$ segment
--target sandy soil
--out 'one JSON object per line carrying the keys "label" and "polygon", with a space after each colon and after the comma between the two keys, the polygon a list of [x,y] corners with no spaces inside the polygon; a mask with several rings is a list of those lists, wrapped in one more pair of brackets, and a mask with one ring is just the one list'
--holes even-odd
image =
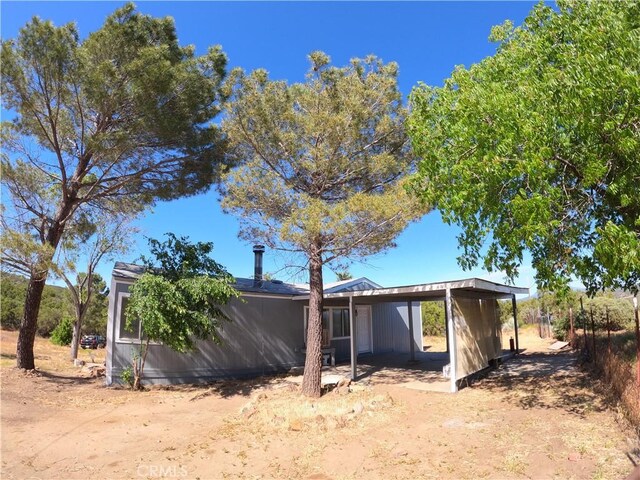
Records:
{"label": "sandy soil", "polygon": [[331,393],[313,401],[300,397],[295,386],[283,377],[195,386],[152,389],[138,393],[106,386],[66,361],[67,350],[51,346],[47,340],[37,339],[38,372],[24,373],[9,366],[15,346],[15,334],[2,332],[1,477],[42,479],[109,478],[261,478],[305,478],[309,479],[368,478],[502,478],[619,479],[630,471],[639,454],[638,442],[593,389],[590,380],[572,367],[573,359],[568,353],[549,354],[547,350],[548,340],[538,341],[530,334],[529,351],[516,360],[455,395],[419,391],[403,387],[401,383],[358,382],[347,395]]}

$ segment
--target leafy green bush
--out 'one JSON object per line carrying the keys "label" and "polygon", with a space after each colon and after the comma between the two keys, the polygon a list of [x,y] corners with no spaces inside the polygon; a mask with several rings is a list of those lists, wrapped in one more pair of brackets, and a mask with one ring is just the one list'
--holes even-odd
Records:
{"label": "leafy green bush", "polygon": [[127,385],[131,388],[133,388],[134,384],[134,375],[133,370],[131,366],[129,366],[124,369],[123,370],[120,376],[121,379],[123,383]]}
{"label": "leafy green bush", "polygon": [[72,340],[73,334],[73,323],[72,319],[68,316],[64,314],[60,323],[56,326],[51,335],[51,342],[57,345],[63,346],[70,345]]}
{"label": "leafy green bush", "polygon": [[[609,329],[612,331],[617,331],[632,327],[634,320],[632,303],[627,299],[619,298],[605,294],[590,299],[588,298],[583,300],[584,312],[579,311],[579,307],[574,309],[574,329],[577,330],[586,328],[590,332],[592,328],[591,319],[591,313],[593,312],[593,325],[596,331],[605,331]],[[555,319],[553,328],[555,337],[561,340],[567,340],[566,334],[570,328],[570,323],[568,314],[563,314]]]}
{"label": "leafy green bush", "polygon": [[433,301],[429,302],[421,302],[422,320],[422,327],[423,335],[436,336],[444,336],[446,331],[444,304],[440,301]]}

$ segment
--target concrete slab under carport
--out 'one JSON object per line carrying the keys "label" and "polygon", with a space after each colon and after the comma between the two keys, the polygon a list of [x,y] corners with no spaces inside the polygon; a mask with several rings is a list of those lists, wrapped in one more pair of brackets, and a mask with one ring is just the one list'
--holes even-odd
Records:
{"label": "concrete slab under carport", "polygon": [[[449,363],[449,354],[445,352],[416,352],[416,360],[412,362],[406,354],[393,353],[372,355],[362,355],[358,357],[358,375],[354,382],[375,385],[395,385],[417,390],[437,392],[450,392],[450,381],[443,376],[443,367]],[[351,365],[347,363],[331,367],[323,367],[322,376],[335,375],[349,378],[351,374]]]}

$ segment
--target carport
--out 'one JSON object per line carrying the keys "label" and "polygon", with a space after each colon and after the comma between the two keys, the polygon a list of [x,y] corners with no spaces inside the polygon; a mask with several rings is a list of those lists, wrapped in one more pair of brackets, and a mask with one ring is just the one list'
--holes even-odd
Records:
{"label": "carport", "polygon": [[[529,294],[528,288],[517,287],[500,284],[476,278],[462,280],[393,287],[324,294],[324,306],[348,306],[350,323],[350,356],[351,378],[355,381],[358,377],[356,313],[355,308],[360,305],[372,305],[378,303],[406,303],[409,317],[409,330],[410,347],[409,362],[416,362],[412,313],[413,302],[442,301],[445,312],[449,365],[450,392],[456,392],[462,379],[487,367],[492,360],[498,359],[501,355],[500,332],[501,328],[496,300],[511,299],[514,319],[516,317],[516,294]],[[515,352],[519,352],[519,344],[517,322],[514,322]],[[309,296],[298,296],[295,300],[308,301]]]}

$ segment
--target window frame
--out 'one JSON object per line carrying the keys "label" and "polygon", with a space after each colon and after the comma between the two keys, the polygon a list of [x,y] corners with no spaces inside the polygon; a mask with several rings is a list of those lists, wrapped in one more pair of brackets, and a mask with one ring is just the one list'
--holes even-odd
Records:
{"label": "window frame", "polygon": [[[336,340],[349,339],[351,338],[350,325],[350,311],[348,307],[329,307],[327,307],[331,309],[330,317],[331,315],[331,340],[336,339]],[[346,311],[347,315],[346,319],[347,323],[346,327],[349,331],[349,335],[345,336],[345,335],[337,337],[333,337],[334,329],[334,323],[333,325],[334,317],[334,313],[336,310],[341,311]],[[342,323],[343,331],[345,326],[344,323]],[[341,323],[344,322],[344,319],[341,319]]]}
{"label": "window frame", "polygon": [[[142,335],[142,325],[143,324],[139,323],[138,330],[138,337],[134,339],[132,338],[124,338],[120,336],[121,329],[123,318],[123,311],[122,306],[124,298],[129,298],[132,294],[129,292],[119,292],[117,298],[117,313],[115,337],[115,343],[124,344],[131,344],[140,345],[145,339]],[[149,345],[161,345],[162,343],[153,341],[149,341]]]}
{"label": "window frame", "polygon": [[[324,307],[323,311],[329,311],[329,323],[328,327],[329,333],[329,342],[336,340],[346,340],[351,338],[351,331],[348,336],[334,337],[333,334],[333,310],[346,310],[350,316],[349,307],[335,307],[332,306],[328,307]],[[309,306],[304,306],[303,333],[303,344],[306,345],[306,338],[308,321],[309,311]],[[350,329],[350,319],[349,322],[349,331]]]}

